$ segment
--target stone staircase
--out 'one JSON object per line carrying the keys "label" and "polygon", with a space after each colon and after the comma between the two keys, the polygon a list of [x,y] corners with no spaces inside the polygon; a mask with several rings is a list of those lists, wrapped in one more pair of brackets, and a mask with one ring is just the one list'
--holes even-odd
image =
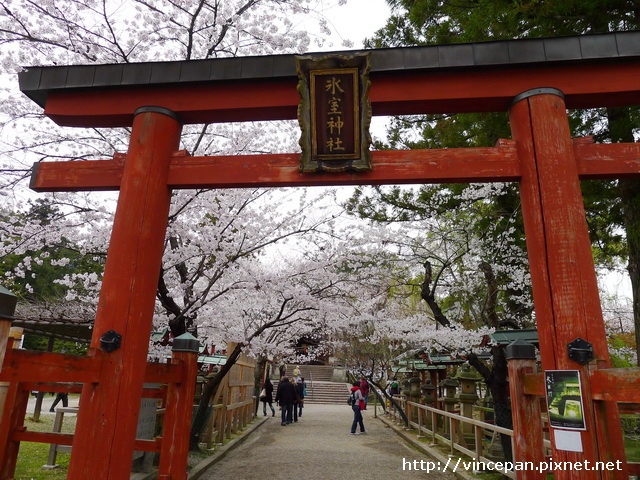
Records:
{"label": "stone staircase", "polygon": [[[307,395],[305,398],[305,404],[347,404],[347,399],[349,392],[349,386],[346,382],[332,381],[334,371],[333,367],[320,365],[300,365],[301,376],[304,377],[307,385]],[[287,376],[291,378],[295,365],[290,364],[287,368]],[[277,388],[277,382],[274,380],[274,388]]]}
{"label": "stone staircase", "polygon": [[349,387],[346,383],[328,382],[314,381],[309,389],[307,385],[307,397],[305,397],[305,403],[314,404],[342,404],[347,405],[347,400],[349,393]]}
{"label": "stone staircase", "polygon": [[[332,382],[334,369],[330,366],[320,365],[300,365],[301,376],[308,382],[311,381]],[[297,367],[294,365],[287,365],[286,375],[289,377],[293,376],[293,370]]]}

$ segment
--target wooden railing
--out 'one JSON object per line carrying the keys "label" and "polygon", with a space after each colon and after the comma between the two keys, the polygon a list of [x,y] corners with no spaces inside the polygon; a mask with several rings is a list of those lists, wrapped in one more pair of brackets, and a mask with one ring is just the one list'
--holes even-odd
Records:
{"label": "wooden railing", "polygon": [[229,405],[219,404],[215,405],[211,414],[204,432],[201,438],[203,443],[207,443],[207,448],[211,448],[214,443],[222,444],[225,439],[229,439],[232,435],[246,427],[253,417],[253,413],[255,410],[255,402],[257,401],[255,397],[252,397],[247,400]]}
{"label": "wooden railing", "polygon": [[[495,465],[495,459],[490,459],[484,455],[483,440],[487,435],[502,434],[509,436],[513,443],[513,430],[485,422],[410,401],[401,395],[393,397],[409,420],[409,424],[405,425],[396,407],[392,406],[389,410],[395,422],[417,430],[418,437],[429,437],[433,445],[441,444],[449,446],[449,455],[463,454],[478,462]],[[467,429],[473,433],[473,441],[467,442],[463,432]],[[512,471],[499,471],[504,475],[515,480],[516,474]],[[544,444],[546,448],[551,449],[550,441],[545,439]]]}
{"label": "wooden railing", "polygon": [[[0,381],[9,383],[0,421],[0,480],[13,478],[21,442],[47,443],[59,446],[72,446],[75,434],[29,431],[24,424],[30,392],[35,390],[40,391],[79,393],[83,387],[77,383],[98,383],[98,374],[109,359],[108,354],[100,350],[95,350],[92,356],[78,356],[54,353],[36,352],[10,348],[6,353],[0,374]],[[149,439],[134,439],[134,450],[148,452],[160,453],[159,477],[173,475],[177,477],[187,469],[189,434],[197,368],[197,351],[175,350],[168,364],[146,363],[144,381],[148,384],[161,384],[158,388],[143,388],[142,398],[161,399],[166,408],[164,415],[162,436]],[[192,383],[184,379],[193,379]]]}

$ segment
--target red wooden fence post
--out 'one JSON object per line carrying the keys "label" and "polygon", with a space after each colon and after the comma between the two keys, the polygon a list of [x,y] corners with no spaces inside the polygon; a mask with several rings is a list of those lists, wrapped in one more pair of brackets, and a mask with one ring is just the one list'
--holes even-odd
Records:
{"label": "red wooden fence post", "polygon": [[[522,176],[520,188],[543,370],[578,370],[582,384],[582,394],[586,430],[579,433],[582,451],[574,452],[558,448],[554,434],[551,435],[554,461],[581,462],[615,459],[625,462],[624,449],[616,405],[609,405],[608,410],[611,416],[607,426],[611,443],[604,445],[596,441],[596,421],[588,367],[568,358],[567,344],[579,337],[592,343],[596,365],[606,368],[610,363],[591,249],[573,145],[570,134],[563,93],[551,87],[527,91],[515,98],[510,113],[511,128],[521,164]],[[556,470],[555,478],[561,480],[572,478],[589,479],[612,478],[626,479],[626,470],[615,471],[575,470]]]}
{"label": "red wooden fence post", "polygon": [[158,480],[187,480],[187,466],[194,397],[197,373],[197,358],[199,350],[199,341],[189,333],[185,333],[174,340],[172,349],[173,353],[173,360],[179,363],[182,367],[180,383],[170,385],[168,390],[162,437],[162,443],[158,473]]}
{"label": "red wooden fence post", "polygon": [[[20,382],[3,383],[0,401],[0,412],[1,416],[0,427],[0,480],[12,479],[15,471],[19,446],[19,442],[14,440],[12,436],[15,431],[24,424],[24,419],[27,407],[29,393],[21,389]],[[6,348],[15,349],[19,348],[19,342],[22,336],[22,328],[11,327],[6,344]]]}
{"label": "red wooden fence post", "polygon": [[98,479],[119,480],[129,477],[134,447],[153,312],[162,257],[171,196],[167,181],[170,160],[179,147],[181,123],[171,111],[158,107],[143,107],[136,111],[124,169],[91,344],[92,351],[101,348],[101,338],[112,330],[121,336],[121,346],[112,350],[107,343],[102,342],[106,360],[97,383],[85,384],[83,388],[68,478],[74,480]]}
{"label": "red wooden fence post", "polygon": [[525,395],[524,390],[523,377],[524,373],[534,373],[536,368],[535,353],[535,347],[531,344],[522,340],[517,340],[506,346],[506,357],[508,361],[509,379],[509,385],[512,408],[514,439],[514,462],[532,462],[533,468],[528,468],[516,471],[517,480],[525,480],[546,479],[546,473],[540,472],[535,468],[545,460],[544,451],[540,402],[538,396]]}

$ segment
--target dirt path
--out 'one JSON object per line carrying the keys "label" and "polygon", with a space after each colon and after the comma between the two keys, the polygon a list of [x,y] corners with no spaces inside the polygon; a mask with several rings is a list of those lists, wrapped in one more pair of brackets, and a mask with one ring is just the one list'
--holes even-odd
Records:
{"label": "dirt path", "polygon": [[277,410],[275,418],[270,418],[241,445],[212,467],[200,479],[207,480],[254,480],[269,478],[303,478],[307,480],[337,480],[345,478],[388,479],[416,479],[447,480],[456,478],[449,473],[427,472],[423,470],[407,470],[407,462],[419,466],[422,459],[426,462],[430,459],[403,443],[393,431],[373,417],[373,411],[365,411],[364,420],[367,435],[353,435],[349,433],[353,415],[350,407],[346,405],[307,405],[299,422],[281,427]]}

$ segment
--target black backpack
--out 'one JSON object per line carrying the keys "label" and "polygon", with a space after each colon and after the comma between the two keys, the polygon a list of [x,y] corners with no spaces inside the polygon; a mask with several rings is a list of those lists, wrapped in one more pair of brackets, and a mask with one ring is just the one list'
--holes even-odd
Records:
{"label": "black backpack", "polygon": [[355,398],[354,391],[350,392],[350,393],[347,401],[348,405],[353,406],[355,403]]}

